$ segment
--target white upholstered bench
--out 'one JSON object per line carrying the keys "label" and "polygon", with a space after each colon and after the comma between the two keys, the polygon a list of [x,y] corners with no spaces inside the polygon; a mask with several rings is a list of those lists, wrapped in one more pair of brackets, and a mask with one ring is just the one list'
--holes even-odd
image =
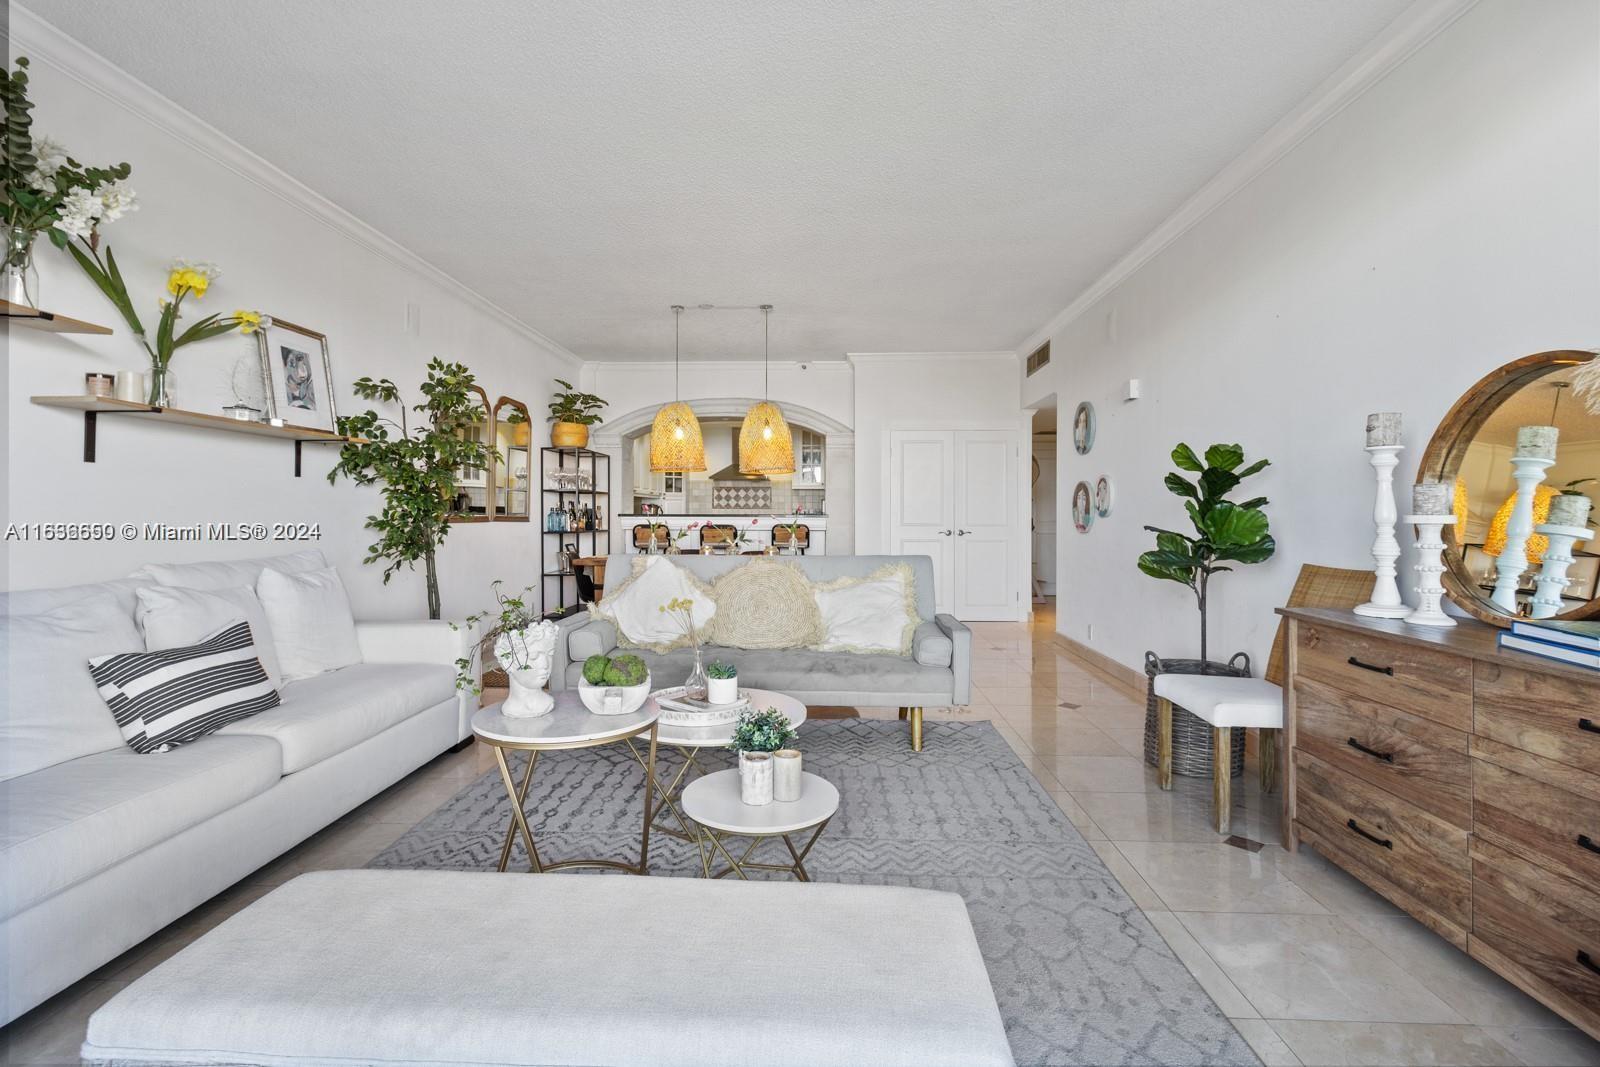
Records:
{"label": "white upholstered bench", "polygon": [[423,871],[335,871],[303,875],[240,912],[121,992],[91,1017],[82,1056],[90,1062],[186,1064],[585,1065],[850,1065],[1011,1065],[1013,1060],[963,900],[952,894],[899,887]]}

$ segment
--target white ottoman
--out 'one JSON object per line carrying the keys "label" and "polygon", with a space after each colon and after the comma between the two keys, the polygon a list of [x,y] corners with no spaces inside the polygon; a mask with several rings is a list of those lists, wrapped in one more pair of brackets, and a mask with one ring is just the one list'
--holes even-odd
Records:
{"label": "white ottoman", "polygon": [[335,871],[304,875],[240,912],[120,993],[92,1016],[82,1054],[90,1062],[186,1064],[586,1065],[730,1065],[1010,1065],[1014,1063],[963,900],[953,894],[895,887],[604,876],[516,875],[431,871]]}

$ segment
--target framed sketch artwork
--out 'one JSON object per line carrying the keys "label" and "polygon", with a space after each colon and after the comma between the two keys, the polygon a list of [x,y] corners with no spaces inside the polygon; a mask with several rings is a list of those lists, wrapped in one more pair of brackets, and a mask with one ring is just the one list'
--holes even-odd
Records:
{"label": "framed sketch artwork", "polygon": [[1095,517],[1095,509],[1093,499],[1093,491],[1087,481],[1079,481],[1073,491],[1071,501],[1072,522],[1076,530],[1081,533],[1087,533],[1093,525]]}
{"label": "framed sketch artwork", "polygon": [[269,417],[279,419],[285,424],[337,432],[337,421],[328,342],[325,335],[279,318],[263,316],[262,326],[256,333]]}
{"label": "framed sketch artwork", "polygon": [[1077,407],[1074,414],[1072,426],[1072,440],[1075,451],[1080,455],[1087,455],[1094,446],[1097,428],[1095,411],[1091,402],[1083,401]]}
{"label": "framed sketch artwork", "polygon": [[1112,484],[1108,476],[1104,474],[1098,477],[1094,485],[1093,497],[1094,509],[1098,516],[1103,518],[1110,516],[1114,503],[1114,494]]}

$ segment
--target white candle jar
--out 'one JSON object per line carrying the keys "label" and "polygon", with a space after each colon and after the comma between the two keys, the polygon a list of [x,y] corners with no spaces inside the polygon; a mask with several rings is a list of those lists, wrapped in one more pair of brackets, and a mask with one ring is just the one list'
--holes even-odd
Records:
{"label": "white candle jar", "polygon": [[770,804],[774,800],[773,759],[769,753],[757,752],[740,752],[739,759],[740,795],[743,803],[754,806]]}

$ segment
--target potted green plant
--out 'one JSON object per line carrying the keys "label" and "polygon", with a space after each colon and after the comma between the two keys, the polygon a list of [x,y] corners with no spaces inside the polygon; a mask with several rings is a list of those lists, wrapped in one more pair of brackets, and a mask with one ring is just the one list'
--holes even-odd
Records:
{"label": "potted green plant", "polygon": [[502,714],[512,717],[533,717],[553,711],[553,699],[543,690],[549,679],[558,629],[553,622],[541,620],[537,611],[534,587],[526,587],[513,595],[502,592],[502,582],[496,579],[491,586],[498,610],[480,612],[467,616],[460,624],[451,622],[451,629],[476,628],[487,621],[491,624],[480,634],[465,657],[457,658],[458,688],[477,694],[482,692],[480,662],[491,654],[506,674],[510,693],[501,708]]}
{"label": "potted green plant", "polygon": [[549,420],[552,424],[551,441],[554,447],[585,448],[589,442],[589,426],[603,422],[600,410],[607,405],[599,396],[577,390],[573,384],[565,380],[554,379],[563,390],[555,393],[549,405]]}
{"label": "potted green plant", "polygon": [[707,691],[707,703],[718,705],[733,704],[738,698],[738,674],[736,665],[721,661],[714,661],[705,667],[708,680]]}
{"label": "potted green plant", "polygon": [[[1165,475],[1165,488],[1180,498],[1194,531],[1190,534],[1147,525],[1145,529],[1156,534],[1156,548],[1139,555],[1138,568],[1151,577],[1184,585],[1193,594],[1200,618],[1200,656],[1199,660],[1161,658],[1147,651],[1145,671],[1152,687],[1148,700],[1145,755],[1147,763],[1155,763],[1153,678],[1164,673],[1250,675],[1249,657],[1241,651],[1225,663],[1210,662],[1208,625],[1209,583],[1214,575],[1234,570],[1229,564],[1256,564],[1271,558],[1276,547],[1264,509],[1269,500],[1258,496],[1237,503],[1226,498],[1244,481],[1269,466],[1269,460],[1259,460],[1245,467],[1245,452],[1238,444],[1214,444],[1199,457],[1189,445],[1180,442],[1170,455],[1179,470]],[[1174,770],[1181,774],[1209,774],[1212,730],[1191,713],[1174,709]],[[1242,744],[1235,742],[1234,773],[1242,773]],[[1192,481],[1181,471],[1197,475]]]}
{"label": "potted green plant", "polygon": [[363,399],[398,405],[399,422],[372,411],[338,418],[338,432],[351,438],[340,450],[338,461],[327,477],[332,484],[342,475],[363,486],[379,485],[384,507],[364,524],[380,536],[369,548],[364,563],[389,560],[382,577],[386,585],[400,567],[414,568],[417,561],[424,561],[429,619],[440,619],[440,596],[435,552],[449,533],[455,473],[461,468],[486,468],[492,456],[487,445],[462,431],[483,417],[473,375],[463,364],[431,360],[422,390],[426,400],[410,409],[424,416],[415,427],[410,425],[399,389],[390,379],[360,378],[352,388]]}
{"label": "potted green plant", "polygon": [[751,805],[764,805],[773,801],[774,770],[772,753],[787,748],[798,735],[788,719],[774,707],[761,711],[747,711],[741,714],[729,748],[738,753],[741,794],[741,801]]}

